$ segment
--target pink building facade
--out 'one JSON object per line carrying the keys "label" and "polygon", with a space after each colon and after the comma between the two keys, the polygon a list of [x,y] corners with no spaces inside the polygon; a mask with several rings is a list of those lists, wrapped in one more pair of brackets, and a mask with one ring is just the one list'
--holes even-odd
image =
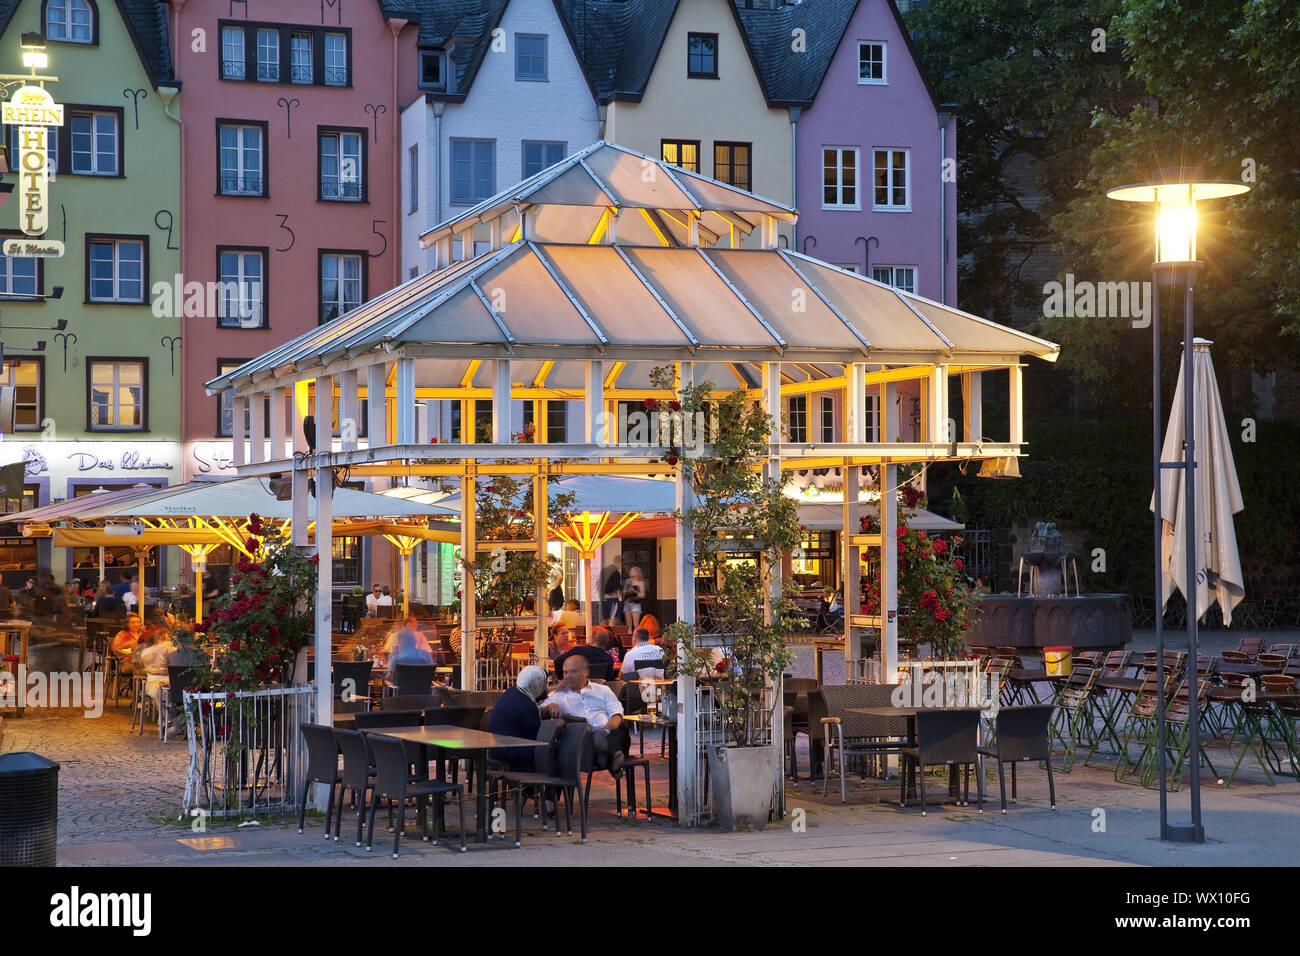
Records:
{"label": "pink building facade", "polygon": [[280,4],[173,2],[168,17],[181,94],[181,277],[155,277],[154,300],[180,314],[183,340],[182,430],[185,479],[231,476],[231,400],[205,395],[204,381],[347,311],[398,283],[399,258],[397,74],[394,66],[400,21],[386,21],[376,3]]}

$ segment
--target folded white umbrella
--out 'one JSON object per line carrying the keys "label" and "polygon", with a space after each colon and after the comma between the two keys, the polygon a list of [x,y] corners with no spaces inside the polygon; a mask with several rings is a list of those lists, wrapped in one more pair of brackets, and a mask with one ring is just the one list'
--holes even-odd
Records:
{"label": "folded white umbrella", "polygon": [[[1244,598],[1243,577],[1232,515],[1244,508],[1208,341],[1197,338],[1194,344],[1193,362],[1195,422],[1195,502],[1197,578],[1193,603],[1187,580],[1186,503],[1185,472],[1180,469],[1166,469],[1161,472],[1162,552],[1165,604],[1175,587],[1187,598],[1189,609],[1194,603],[1198,621],[1215,601],[1219,602],[1225,626],[1231,623],[1233,607]],[[1184,379],[1181,367],[1161,456],[1164,462],[1181,461],[1187,425],[1184,413]]]}

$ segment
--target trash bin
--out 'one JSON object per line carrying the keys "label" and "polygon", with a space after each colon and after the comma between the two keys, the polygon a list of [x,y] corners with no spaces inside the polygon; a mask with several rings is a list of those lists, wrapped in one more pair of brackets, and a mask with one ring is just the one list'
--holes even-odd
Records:
{"label": "trash bin", "polygon": [[1066,646],[1057,646],[1055,647],[1044,647],[1044,666],[1046,674],[1050,677],[1069,677],[1072,672],[1072,647]]}
{"label": "trash bin", "polygon": [[57,862],[57,832],[58,764],[30,751],[0,755],[0,869],[21,866],[54,866]]}

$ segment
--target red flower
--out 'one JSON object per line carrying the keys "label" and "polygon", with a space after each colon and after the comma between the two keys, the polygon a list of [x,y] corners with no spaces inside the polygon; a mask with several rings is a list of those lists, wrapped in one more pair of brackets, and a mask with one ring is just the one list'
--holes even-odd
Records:
{"label": "red flower", "polygon": [[255,635],[261,632],[263,625],[261,621],[253,621],[249,626],[250,633]]}
{"label": "red flower", "polygon": [[905,537],[907,533],[907,530],[905,526],[900,525],[897,529],[897,537],[901,538]]}
{"label": "red flower", "polygon": [[906,552],[906,546],[903,541],[899,541],[897,547],[898,545],[898,553],[901,558]]}
{"label": "red flower", "polygon": [[253,537],[248,537],[245,542],[245,546],[249,552],[256,551],[259,545],[257,539]]}
{"label": "red flower", "polygon": [[954,561],[954,568],[959,571],[963,570],[964,564],[962,558],[956,558]]}
{"label": "red flower", "polygon": [[430,443],[438,443],[439,440],[438,437],[434,437],[430,438]]}
{"label": "red flower", "polygon": [[522,510],[517,510],[515,513],[515,517],[519,517],[521,518],[526,516],[526,512]]}
{"label": "red flower", "polygon": [[671,466],[675,466],[678,462],[678,456],[669,454],[666,459],[667,463]]}
{"label": "red flower", "polygon": [[201,634],[206,632],[208,628],[208,623],[204,621],[196,621],[194,624],[194,629],[195,633]]}
{"label": "red flower", "polygon": [[237,639],[235,639],[230,642],[229,646],[229,650],[233,652],[238,652],[241,647],[241,642]]}
{"label": "red flower", "polygon": [[311,562],[314,566],[319,564],[319,554],[313,554],[311,558]]}
{"label": "red flower", "polygon": [[231,691],[227,693],[227,695],[228,699],[232,699],[235,698],[236,694],[232,691]]}
{"label": "red flower", "polygon": [[647,410],[653,410],[657,404],[657,400],[650,398],[646,398],[643,403],[643,407]]}
{"label": "red flower", "polygon": [[674,400],[669,403],[670,410],[674,411],[680,411],[682,406],[679,401]]}
{"label": "red flower", "polygon": [[935,540],[933,544],[933,548],[936,555],[942,555],[947,551],[948,547],[947,542],[940,538]]}

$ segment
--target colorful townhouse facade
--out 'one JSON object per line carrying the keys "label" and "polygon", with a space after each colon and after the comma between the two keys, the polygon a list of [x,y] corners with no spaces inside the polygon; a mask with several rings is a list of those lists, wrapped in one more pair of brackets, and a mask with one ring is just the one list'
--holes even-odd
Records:
{"label": "colorful townhouse facade", "polygon": [[[191,0],[170,5],[172,48],[178,74],[184,78],[181,142],[184,217],[180,271],[185,284],[204,296],[184,316],[184,389],[181,405],[186,478],[213,478],[233,475],[230,442],[232,405],[228,397],[208,397],[202,384],[221,372],[342,314],[399,282],[401,230],[397,215],[399,121],[394,64],[401,21],[386,22],[374,2],[303,4]],[[267,407],[249,411],[250,425],[270,438],[285,409]]]}
{"label": "colorful townhouse facade", "polygon": [[[132,0],[106,4],[85,0],[23,0],[0,5],[0,73],[23,76],[23,35],[43,35],[47,65],[36,72],[58,79],[45,87],[63,111],[63,125],[47,127],[46,231],[38,240],[63,243],[62,256],[0,256],[0,339],[5,349],[0,384],[15,387],[14,431],[3,436],[0,465],[25,460],[23,501],[9,500],[4,511],[13,511],[105,489],[178,483],[184,472],[181,449],[182,328],[178,317],[156,306],[154,283],[179,271],[182,223],[177,83],[158,3]],[[51,547],[51,540],[10,537],[0,539],[0,571],[6,583],[19,585],[35,571],[52,573],[59,582],[73,577],[75,567],[98,565],[98,554]],[[5,179],[18,186],[0,210],[0,239],[18,238],[24,186],[17,173]],[[20,126],[4,127],[10,169],[20,157]]]}

